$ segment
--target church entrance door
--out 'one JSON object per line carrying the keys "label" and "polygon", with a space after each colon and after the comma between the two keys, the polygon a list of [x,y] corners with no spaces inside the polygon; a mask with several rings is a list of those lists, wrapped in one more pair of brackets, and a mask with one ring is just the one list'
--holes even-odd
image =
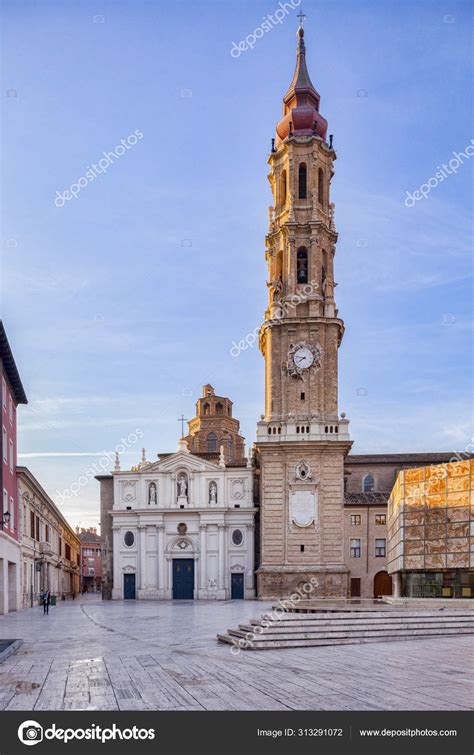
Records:
{"label": "church entrance door", "polygon": [[136,599],[135,588],[135,574],[124,574],[123,578],[124,580],[124,599]]}
{"label": "church entrance door", "polygon": [[173,560],[173,599],[193,599],[194,587],[194,559],[183,559],[179,558]]}
{"label": "church entrance door", "polygon": [[231,599],[244,599],[244,574],[231,573]]}

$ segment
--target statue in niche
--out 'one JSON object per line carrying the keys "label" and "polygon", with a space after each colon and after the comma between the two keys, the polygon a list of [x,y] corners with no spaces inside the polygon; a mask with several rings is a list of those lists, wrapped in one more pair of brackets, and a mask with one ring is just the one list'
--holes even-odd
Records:
{"label": "statue in niche", "polygon": [[282,281],[281,276],[277,279],[276,279],[270,283],[267,283],[267,286],[270,290],[270,298],[272,303],[276,303],[281,301],[281,297],[283,290],[283,285]]}
{"label": "statue in niche", "polygon": [[149,505],[156,504],[157,498],[156,484],[153,482],[149,484],[148,501]]}
{"label": "statue in niche", "polygon": [[178,479],[178,496],[181,497],[187,497],[187,485],[186,476],[182,473]]}
{"label": "statue in niche", "polygon": [[211,481],[209,491],[209,501],[212,505],[213,504],[217,503],[217,487],[215,483]]}

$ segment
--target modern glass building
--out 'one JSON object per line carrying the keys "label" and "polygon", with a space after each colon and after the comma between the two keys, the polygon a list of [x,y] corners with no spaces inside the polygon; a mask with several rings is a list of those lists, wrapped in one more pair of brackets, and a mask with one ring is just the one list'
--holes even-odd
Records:
{"label": "modern glass building", "polygon": [[388,502],[387,522],[388,528],[388,570],[394,581],[394,595],[417,598],[474,598],[474,458],[432,466],[400,471]]}

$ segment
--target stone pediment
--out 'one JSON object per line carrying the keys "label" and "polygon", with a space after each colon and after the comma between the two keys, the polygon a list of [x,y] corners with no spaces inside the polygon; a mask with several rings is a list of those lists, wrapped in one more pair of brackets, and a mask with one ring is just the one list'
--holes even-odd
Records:
{"label": "stone pediment", "polygon": [[178,470],[187,469],[191,471],[205,472],[208,471],[214,473],[220,469],[219,465],[194,455],[185,451],[178,451],[154,463],[147,465],[145,469],[146,473],[155,472],[171,472]]}

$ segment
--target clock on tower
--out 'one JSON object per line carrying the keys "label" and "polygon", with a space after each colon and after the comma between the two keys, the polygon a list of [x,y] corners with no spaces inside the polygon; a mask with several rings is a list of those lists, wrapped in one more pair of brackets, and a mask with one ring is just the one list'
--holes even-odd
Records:
{"label": "clock on tower", "polygon": [[345,597],[348,593],[348,569],[344,563],[343,540],[343,462],[351,446],[347,419],[338,415],[338,350],[345,330],[334,300],[334,258],[337,236],[330,197],[330,185],[336,156],[330,136],[327,141],[327,122],[320,112],[320,96],[311,82],[306,65],[304,31],[301,25],[298,31],[297,63],[292,82],[283,99],[283,117],[277,125],[269,161],[269,177],[273,198],[266,244],[269,299],[259,338],[260,348],[265,360],[265,413],[257,427],[257,458],[260,469],[261,562],[258,572],[258,593],[261,598],[286,596],[306,583],[313,585],[311,594],[316,597]]}

